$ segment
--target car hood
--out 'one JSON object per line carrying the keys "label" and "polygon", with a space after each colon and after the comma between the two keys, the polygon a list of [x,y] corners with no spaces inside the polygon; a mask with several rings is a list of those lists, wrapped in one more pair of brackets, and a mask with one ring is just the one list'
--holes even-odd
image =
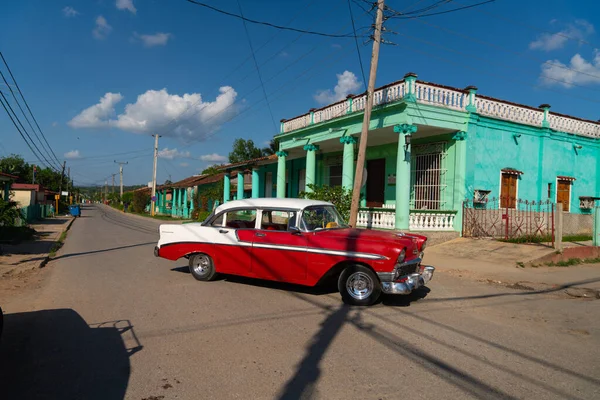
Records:
{"label": "car hood", "polygon": [[408,240],[413,241],[413,238],[418,239],[420,235],[412,235],[399,232],[391,232],[376,230],[353,228],[343,228],[341,229],[333,229],[322,231],[317,231],[319,235],[325,235],[331,237],[343,239],[358,239],[362,240],[385,241]]}

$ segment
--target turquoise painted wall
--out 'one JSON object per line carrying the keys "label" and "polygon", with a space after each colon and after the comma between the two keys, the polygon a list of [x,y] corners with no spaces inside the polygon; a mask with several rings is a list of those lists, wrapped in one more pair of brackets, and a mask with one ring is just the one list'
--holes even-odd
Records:
{"label": "turquoise painted wall", "polygon": [[[467,163],[467,196],[471,197],[476,189],[491,190],[490,197],[499,197],[501,168],[514,168],[523,172],[518,181],[518,197],[523,200],[537,201],[550,199],[555,202],[556,176],[567,176],[576,178],[571,187],[571,195],[570,212],[581,213],[579,206],[579,196],[600,196],[598,184],[598,167],[600,150],[597,144],[587,138],[559,133],[552,133],[548,130],[519,125],[508,122],[480,118],[479,122],[471,123],[468,130]],[[551,195],[548,199],[548,183],[552,183]],[[582,149],[574,150],[574,144],[582,144]]]}

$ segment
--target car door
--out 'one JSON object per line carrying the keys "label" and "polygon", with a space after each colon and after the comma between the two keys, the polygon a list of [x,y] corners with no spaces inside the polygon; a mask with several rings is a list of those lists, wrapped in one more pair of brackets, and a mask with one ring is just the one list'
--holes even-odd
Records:
{"label": "car door", "polygon": [[255,231],[253,237],[251,270],[254,276],[264,279],[294,283],[301,283],[306,280],[307,256],[306,252],[307,240],[303,233],[289,231],[290,226],[295,227],[296,223],[297,211],[287,210],[262,210],[259,229]]}
{"label": "car door", "polygon": [[218,272],[247,276],[251,275],[251,254],[253,233],[255,229],[257,209],[236,209],[225,212],[215,219],[211,225],[216,231],[213,236],[216,253],[216,264]]}

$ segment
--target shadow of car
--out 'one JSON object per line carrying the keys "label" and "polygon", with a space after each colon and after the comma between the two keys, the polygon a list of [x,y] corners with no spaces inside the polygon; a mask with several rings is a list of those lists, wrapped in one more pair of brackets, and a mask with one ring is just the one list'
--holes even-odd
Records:
{"label": "shadow of car", "polygon": [[[130,321],[114,321],[90,325],[73,309],[52,309],[40,311],[4,314],[4,330],[0,347],[0,376],[3,383],[0,387],[0,398],[45,399],[124,399],[131,371],[129,357],[142,348],[134,334]],[[137,344],[134,348],[127,348],[123,339],[124,334],[132,336]]]}

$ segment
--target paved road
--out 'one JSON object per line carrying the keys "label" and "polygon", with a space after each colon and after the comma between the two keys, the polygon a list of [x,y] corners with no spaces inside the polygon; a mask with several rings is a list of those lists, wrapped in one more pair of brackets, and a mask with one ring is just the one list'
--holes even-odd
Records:
{"label": "paved road", "polygon": [[85,208],[82,217],[75,221],[59,257],[48,265],[43,287],[5,303],[5,330],[0,352],[0,398],[13,399],[273,399],[367,399],[564,398],[585,399],[600,398],[600,301],[569,299],[558,293],[540,294],[488,285],[438,273],[430,285],[430,291],[408,298],[385,298],[382,303],[368,309],[342,306],[338,293],[228,278],[208,283],[197,282],[188,273],[185,260],[174,262],[153,258],[152,251],[157,235],[158,222],[125,215],[103,207]]}

